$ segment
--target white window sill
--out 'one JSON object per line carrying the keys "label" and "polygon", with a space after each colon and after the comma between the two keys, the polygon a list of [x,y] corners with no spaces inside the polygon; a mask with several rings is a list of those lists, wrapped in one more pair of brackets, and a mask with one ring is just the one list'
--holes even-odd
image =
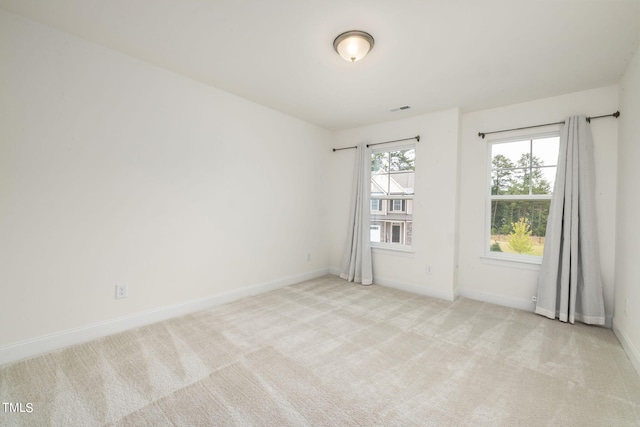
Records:
{"label": "white window sill", "polygon": [[500,266],[505,267],[539,271],[541,266],[542,258],[540,257],[511,257],[497,256],[485,255],[480,257],[482,262],[485,264]]}
{"label": "white window sill", "polygon": [[371,243],[371,248],[373,253],[378,253],[391,255],[396,256],[409,257],[413,257],[415,253],[414,247],[403,245],[377,244]]}

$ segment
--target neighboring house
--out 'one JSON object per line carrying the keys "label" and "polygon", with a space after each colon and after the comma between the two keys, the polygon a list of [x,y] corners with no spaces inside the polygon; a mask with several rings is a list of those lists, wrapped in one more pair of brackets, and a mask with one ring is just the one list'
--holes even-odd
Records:
{"label": "neighboring house", "polygon": [[[375,242],[400,244],[409,246],[412,244],[413,188],[414,173],[392,175],[382,170],[372,173],[371,182],[371,192],[370,241]],[[386,196],[390,198],[380,198]]]}

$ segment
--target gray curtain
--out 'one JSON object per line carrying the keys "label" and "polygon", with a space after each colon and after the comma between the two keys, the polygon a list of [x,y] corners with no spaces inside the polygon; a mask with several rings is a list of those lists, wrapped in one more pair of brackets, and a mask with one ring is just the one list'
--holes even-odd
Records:
{"label": "gray curtain", "polygon": [[370,151],[365,144],[360,144],[357,149],[354,171],[352,196],[348,231],[340,277],[349,281],[359,282],[366,286],[372,284],[372,260],[370,244],[370,157]]}
{"label": "gray curtain", "polygon": [[576,116],[567,119],[561,133],[559,159],[553,196],[547,225],[544,254],[539,277],[536,309],[536,313],[565,322],[573,323],[577,320],[588,324],[603,325],[605,321],[603,293],[596,224],[594,196],[594,172],[593,143],[590,126],[585,116]]}

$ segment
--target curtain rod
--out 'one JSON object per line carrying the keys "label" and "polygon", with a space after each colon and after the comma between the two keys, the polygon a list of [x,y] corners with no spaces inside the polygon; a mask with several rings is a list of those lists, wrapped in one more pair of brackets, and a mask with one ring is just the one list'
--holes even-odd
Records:
{"label": "curtain rod", "polygon": [[[478,136],[484,139],[486,135],[510,131],[519,130],[548,126],[550,125],[565,124],[565,121],[561,121],[559,122],[549,123],[516,128],[500,130],[488,132],[478,132]],[[621,112],[617,111],[611,114],[591,117],[587,117],[586,119],[589,124],[591,120],[600,118],[611,117],[618,118]]]}
{"label": "curtain rod", "polygon": [[349,146],[351,147],[336,148],[332,148],[333,152],[342,150],[351,149],[357,149],[357,146]]}
{"label": "curtain rod", "polygon": [[[378,143],[368,144],[366,146],[367,148],[373,146],[383,144],[405,141],[415,139],[416,139],[418,143],[420,140],[420,135],[418,135],[414,137],[395,140],[382,142]],[[332,148],[333,152],[341,150],[350,149],[357,149],[357,146],[349,146],[351,147],[336,148]]]}
{"label": "curtain rod", "polygon": [[414,137],[401,139],[388,141],[378,143],[368,144],[366,146],[367,148],[372,146],[390,143],[397,142],[405,141],[415,139],[416,139],[418,143],[420,140],[420,135],[418,135]]}

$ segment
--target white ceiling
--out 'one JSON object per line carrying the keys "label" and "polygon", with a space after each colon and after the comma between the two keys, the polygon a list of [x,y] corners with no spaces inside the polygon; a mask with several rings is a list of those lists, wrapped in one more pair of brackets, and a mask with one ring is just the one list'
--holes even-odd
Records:
{"label": "white ceiling", "polygon": [[[617,83],[639,44],[640,0],[364,0],[0,0],[0,7],[289,114],[330,129],[349,128],[454,107],[473,111]],[[353,29],[368,31],[375,39],[375,46],[368,56],[356,63],[347,63],[333,51],[332,42],[339,33]],[[409,104],[412,109],[393,113],[390,108]]]}

